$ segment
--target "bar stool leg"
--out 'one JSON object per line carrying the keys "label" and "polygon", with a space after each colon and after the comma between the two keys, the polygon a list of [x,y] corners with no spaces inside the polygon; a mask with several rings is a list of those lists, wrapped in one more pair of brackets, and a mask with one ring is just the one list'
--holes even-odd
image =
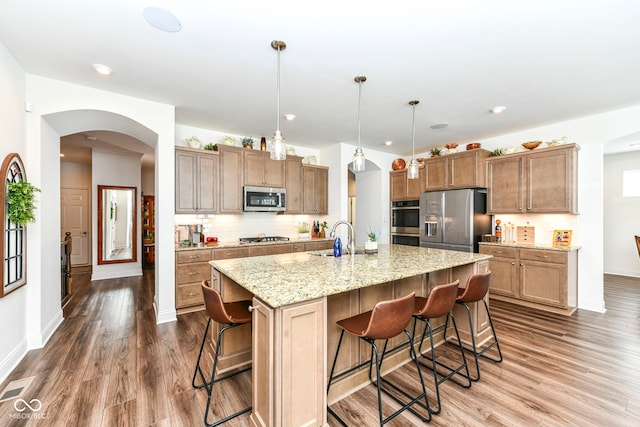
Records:
{"label": "bar stool leg", "polygon": [[[419,361],[422,366],[432,370],[433,374],[437,401],[437,409],[432,410],[432,413],[436,415],[441,412],[441,401],[439,387],[445,381],[450,380],[459,385],[465,388],[471,388],[471,382],[469,379],[469,372],[468,365],[455,320],[451,312],[448,312],[446,319],[445,324],[432,329],[430,319],[419,316],[415,316],[417,320],[421,320],[425,324],[418,348],[418,354],[431,362],[431,367]],[[445,331],[450,317],[452,321],[458,342],[457,346],[461,355],[462,363],[458,367],[453,368],[437,360],[434,343],[434,332],[441,330],[444,326]],[[422,353],[422,346],[428,330],[430,342],[431,358]],[[459,382],[454,376],[457,374],[468,380],[466,384]],[[438,371],[438,366],[446,369],[450,372],[445,375]],[[414,335],[416,326],[414,323]]]}
{"label": "bar stool leg", "polygon": [[[220,377],[216,378],[217,365],[219,356],[220,345],[216,346],[211,375],[209,381],[207,381],[200,365],[201,358],[212,319],[210,318],[207,324],[198,357],[194,374],[192,381],[192,386],[197,389],[205,388],[207,392],[207,400],[204,418],[204,424],[208,427],[214,427],[224,423],[238,416],[251,411],[251,406],[245,408],[222,419],[210,422],[209,417],[214,384],[237,375],[243,372],[250,370],[251,366],[242,369]],[[220,343],[224,333],[228,330],[243,324],[229,324],[221,329],[217,336],[217,343]],[[196,384],[196,378],[199,373],[203,384]]]}
{"label": "bar stool leg", "polygon": [[[469,380],[476,382],[480,380],[479,356],[498,363],[502,362],[503,357],[493,323],[487,302],[483,299],[482,299],[487,315],[493,336],[494,341],[479,351],[475,339],[474,332],[474,327],[470,308],[468,304],[461,302],[456,303],[463,306],[466,310],[471,333],[472,349],[470,350],[473,354],[475,362],[476,372],[476,377],[469,376]],[[498,352],[498,357],[496,358],[484,354],[495,346]],[[446,339],[446,328],[445,330],[445,341]]]}

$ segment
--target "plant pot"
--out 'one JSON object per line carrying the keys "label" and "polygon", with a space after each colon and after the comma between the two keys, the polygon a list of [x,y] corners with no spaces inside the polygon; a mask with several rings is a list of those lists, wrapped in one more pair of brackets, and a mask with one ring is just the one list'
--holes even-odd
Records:
{"label": "plant pot", "polygon": [[374,241],[366,241],[365,244],[365,253],[370,254],[377,253],[378,251],[378,242]]}
{"label": "plant pot", "polygon": [[310,233],[308,232],[306,233],[298,233],[299,238],[302,239],[306,239],[310,238]]}

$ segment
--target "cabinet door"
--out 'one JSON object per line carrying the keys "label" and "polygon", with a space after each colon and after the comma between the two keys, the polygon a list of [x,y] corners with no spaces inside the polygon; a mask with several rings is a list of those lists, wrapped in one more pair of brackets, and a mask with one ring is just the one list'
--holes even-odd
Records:
{"label": "cabinet door", "polygon": [[567,307],[566,297],[567,297],[566,289],[567,275],[565,266],[560,264],[548,263],[536,261],[521,261],[520,266],[520,295],[521,299],[563,308]]}
{"label": "cabinet door", "polygon": [[577,213],[573,202],[575,191],[574,187],[573,150],[561,149],[563,150],[543,151],[527,156],[527,195],[528,202],[526,207],[528,212],[534,213],[557,213],[562,212]]}
{"label": "cabinet door", "polygon": [[524,203],[523,198],[524,194],[523,181],[523,156],[514,156],[499,159],[487,162],[487,178],[490,183],[487,196],[487,212],[492,214],[507,213],[518,213],[523,211]]}
{"label": "cabinet door", "polygon": [[252,304],[252,326],[253,330],[252,337],[253,358],[252,363],[252,411],[250,417],[253,425],[260,426],[273,426],[275,391],[272,387],[274,383],[274,330],[275,314],[273,310],[258,299],[254,298]]}
{"label": "cabinet door", "polygon": [[243,206],[242,199],[243,195],[242,191],[243,179],[243,157],[241,148],[220,146],[219,144],[220,168],[220,207],[219,211],[222,213],[238,213],[242,212]]}
{"label": "cabinet door", "polygon": [[286,191],[286,213],[302,213],[303,209],[302,198],[303,189],[302,184],[303,179],[302,174],[302,158],[295,156],[287,156],[285,163],[285,171],[286,181],[285,185]]}
{"label": "cabinet door", "polygon": [[268,155],[265,156],[264,169],[264,185],[272,187],[285,187],[285,162],[277,160],[271,160]]}
{"label": "cabinet door", "polygon": [[439,190],[447,189],[448,169],[448,163],[446,157],[433,157],[425,160],[426,173],[425,182],[425,187],[426,191]]}
{"label": "cabinet door", "polygon": [[[419,177],[416,179],[407,179],[406,182],[407,182],[406,186],[407,190],[406,195],[406,199],[411,200],[416,200],[420,198],[420,194],[423,192],[426,172],[424,167],[419,167]],[[405,178],[407,177],[407,173],[405,173]]]}
{"label": "cabinet door", "polygon": [[492,273],[491,278],[490,290],[492,294],[499,294],[514,297],[518,297],[517,284],[517,266],[515,258],[510,258],[494,257],[489,260],[489,267]]}
{"label": "cabinet door", "polygon": [[219,185],[218,180],[219,159],[217,155],[197,155],[197,162],[198,166],[197,171],[198,213],[216,213],[218,210],[218,198],[217,193]]}
{"label": "cabinet door", "polygon": [[402,171],[396,171],[390,172],[390,201],[401,201],[405,199],[407,192],[407,174],[404,170]]}
{"label": "cabinet door", "polygon": [[484,160],[478,151],[466,152],[448,156],[448,188],[461,188],[486,187],[486,176]]}
{"label": "cabinet door", "polygon": [[328,214],[328,169],[316,169],[316,213],[321,214]]}
{"label": "cabinet door", "polygon": [[312,214],[324,214],[328,213],[328,170],[325,168],[321,168],[309,166],[302,166],[303,176],[303,213]]}
{"label": "cabinet door", "polygon": [[261,186],[265,185],[265,157],[263,152],[246,149],[243,154],[244,160],[244,185],[250,185]]}
{"label": "cabinet door", "polygon": [[195,153],[176,150],[175,155],[175,213],[192,213],[196,211],[196,170],[197,166]]}

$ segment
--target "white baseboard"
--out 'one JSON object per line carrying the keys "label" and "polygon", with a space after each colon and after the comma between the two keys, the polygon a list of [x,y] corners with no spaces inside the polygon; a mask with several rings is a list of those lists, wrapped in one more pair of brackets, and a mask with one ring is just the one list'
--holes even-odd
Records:
{"label": "white baseboard", "polygon": [[122,278],[127,277],[142,276],[143,274],[141,269],[135,269],[123,271],[119,271],[114,273],[112,272],[95,272],[95,268],[91,276],[91,281],[111,279]]}
{"label": "white baseboard", "polygon": [[8,377],[18,364],[22,360],[26,354],[28,350],[27,342],[26,338],[19,342],[17,346],[0,362],[0,383],[4,382],[4,380]]}
{"label": "white baseboard", "polygon": [[578,307],[579,309],[583,309],[600,313],[605,313],[606,311],[604,300],[580,300],[579,298]]}
{"label": "white baseboard", "polygon": [[156,322],[157,324],[166,323],[170,322],[177,321],[177,315],[175,309],[166,310],[162,312],[158,312],[155,302],[153,304],[154,311],[156,312]]}

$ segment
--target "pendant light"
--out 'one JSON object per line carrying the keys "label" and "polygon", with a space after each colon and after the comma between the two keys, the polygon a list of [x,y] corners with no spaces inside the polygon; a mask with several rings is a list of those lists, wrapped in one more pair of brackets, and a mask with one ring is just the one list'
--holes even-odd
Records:
{"label": "pendant light", "polygon": [[415,106],[420,102],[417,100],[409,101],[409,105],[411,105],[413,110],[412,117],[413,117],[412,122],[412,157],[408,167],[407,174],[407,179],[417,179],[419,176],[419,168],[418,164],[414,158],[415,154]]}
{"label": "pendant light", "polygon": [[365,157],[360,144],[361,140],[360,123],[361,95],[361,91],[362,83],[366,81],[366,76],[355,76],[354,81],[358,83],[359,88],[358,93],[358,146],[353,156],[353,172],[360,172],[365,170]]}
{"label": "pendant light", "polygon": [[285,141],[281,134],[279,126],[280,120],[280,52],[286,48],[286,44],[284,41],[274,40],[271,43],[272,48],[277,51],[277,113],[276,130],[271,141],[271,145],[270,158],[273,160],[286,160],[286,148]]}

